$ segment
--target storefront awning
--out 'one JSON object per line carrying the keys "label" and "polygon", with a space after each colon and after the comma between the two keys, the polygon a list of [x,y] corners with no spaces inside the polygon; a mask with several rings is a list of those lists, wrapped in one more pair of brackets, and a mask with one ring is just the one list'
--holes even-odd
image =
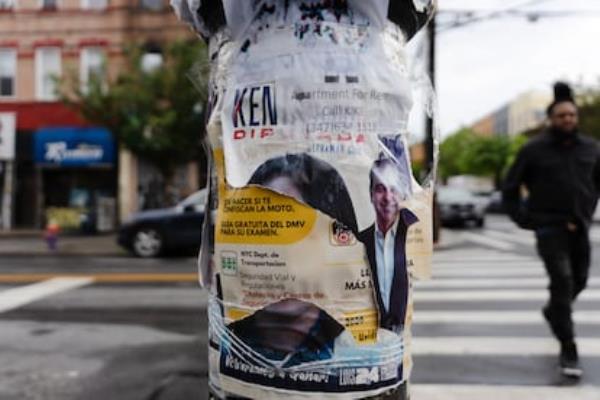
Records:
{"label": "storefront awning", "polygon": [[0,112],[14,112],[17,116],[17,122],[16,127],[17,131],[34,131],[41,128],[67,126],[89,126],[76,111],[59,102],[9,102],[5,103],[0,103]]}
{"label": "storefront awning", "polygon": [[64,127],[62,128],[47,128],[36,131],[34,135],[34,160],[36,164],[70,167],[114,166],[116,154],[115,142],[110,132],[104,128],[82,128]]}

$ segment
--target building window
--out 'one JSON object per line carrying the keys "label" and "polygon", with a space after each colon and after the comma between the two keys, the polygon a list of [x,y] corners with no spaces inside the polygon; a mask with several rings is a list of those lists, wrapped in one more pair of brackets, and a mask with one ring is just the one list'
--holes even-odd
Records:
{"label": "building window", "polygon": [[80,64],[80,78],[83,91],[86,91],[91,81],[95,81],[105,85],[105,62],[103,49],[98,47],[89,47],[83,49],[81,53]]}
{"label": "building window", "polygon": [[142,9],[154,11],[158,11],[162,10],[164,5],[163,0],[140,0],[140,4]]}
{"label": "building window", "polygon": [[140,61],[142,71],[146,73],[152,73],[162,67],[164,60],[161,47],[159,43],[154,42],[150,41],[144,45],[144,53]]}
{"label": "building window", "polygon": [[57,8],[57,0],[40,0],[40,8],[44,10],[56,10]]}
{"label": "building window", "polygon": [[14,0],[0,0],[0,10],[9,10],[14,8]]}
{"label": "building window", "polygon": [[12,49],[0,49],[0,98],[7,97],[13,97],[15,94],[16,66],[16,50]]}
{"label": "building window", "polygon": [[107,6],[108,0],[81,0],[81,7],[84,9],[91,9],[98,10],[105,9]]}
{"label": "building window", "polygon": [[163,64],[163,58],[162,54],[158,53],[147,53],[142,56],[141,63],[141,67],[143,72],[150,73],[157,71]]}
{"label": "building window", "polygon": [[40,100],[55,100],[57,97],[56,91],[57,87],[57,80],[61,74],[61,48],[57,47],[41,47],[36,49],[35,56],[36,84],[36,97]]}

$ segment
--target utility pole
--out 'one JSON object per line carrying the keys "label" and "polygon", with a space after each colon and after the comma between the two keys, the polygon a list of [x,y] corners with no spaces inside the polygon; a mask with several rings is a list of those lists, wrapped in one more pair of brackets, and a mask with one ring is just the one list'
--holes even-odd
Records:
{"label": "utility pole", "polygon": [[[427,35],[428,55],[427,60],[428,72],[433,89],[435,89],[436,67],[435,69],[436,55],[436,17],[435,13],[429,22],[427,29]],[[428,175],[434,170],[434,136],[435,132],[434,115],[426,114],[426,133],[425,144],[426,162],[425,169]],[[435,193],[434,192],[432,206],[432,220],[433,242],[438,244],[440,237],[440,213]]]}
{"label": "utility pole", "polygon": [[[427,59],[428,73],[430,77],[433,88],[435,89],[435,76],[436,34],[436,18],[434,13],[434,15],[428,24],[427,31],[428,56]],[[426,136],[425,140],[426,168],[427,173],[431,172],[433,168],[434,158],[434,123],[433,116],[426,115]]]}

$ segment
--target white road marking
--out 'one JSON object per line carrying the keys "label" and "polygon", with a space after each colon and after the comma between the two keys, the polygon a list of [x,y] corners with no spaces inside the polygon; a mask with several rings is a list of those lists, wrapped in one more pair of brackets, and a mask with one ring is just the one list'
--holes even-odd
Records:
{"label": "white road marking", "polygon": [[467,232],[461,232],[460,235],[465,239],[471,242],[479,244],[501,250],[507,251],[511,251],[515,249],[515,246],[512,244],[502,240],[491,238],[481,234],[478,235],[473,233]]}
{"label": "white road marking", "polygon": [[[541,277],[501,278],[492,279],[484,278],[458,279],[441,279],[426,281],[416,281],[414,284],[417,289],[433,289],[462,288],[468,289],[475,288],[511,288],[534,287],[546,287],[549,281],[547,278]],[[600,277],[593,277],[588,280],[588,287],[591,287],[600,285]]]}
{"label": "white road marking", "polygon": [[444,264],[478,264],[482,263],[487,264],[497,264],[518,263],[524,263],[541,262],[540,259],[529,257],[524,257],[511,255],[483,257],[477,255],[463,254],[455,256],[449,256],[437,254],[437,255],[433,257],[433,265]]}
{"label": "white road marking", "polygon": [[433,261],[433,268],[443,269],[447,269],[460,267],[472,269],[480,268],[487,269],[495,268],[498,269],[512,268],[514,269],[526,267],[543,267],[543,263],[539,260],[520,260],[500,261],[494,260],[484,261],[480,261],[476,263],[472,262],[468,258],[463,261]]}
{"label": "white road marking", "polygon": [[548,284],[548,279],[544,279],[543,277],[524,277],[522,278],[498,278],[494,279],[482,278],[460,279],[442,279],[426,281],[415,281],[414,286],[419,289],[435,289],[460,288],[464,289],[481,288],[481,289],[488,288],[511,288],[534,287],[543,287]]}
{"label": "white road marking", "polygon": [[486,229],[483,232],[485,235],[490,236],[495,238],[512,242],[519,244],[534,245],[537,243],[533,235],[533,233],[529,233],[524,235],[520,233],[514,232],[509,233],[500,231]]}
{"label": "white road marking", "polygon": [[[491,249],[476,247],[466,247],[464,248],[454,249],[440,250],[437,254],[451,255],[474,254],[484,257],[487,257],[495,255],[506,256],[515,256],[516,254],[507,253],[504,251],[500,251]],[[458,232],[454,234],[459,237],[465,232]]]}
{"label": "white road marking", "polygon": [[[413,318],[414,324],[432,324],[436,323],[445,324],[478,324],[501,325],[533,325],[546,324],[540,311],[434,311],[430,311],[420,310],[414,314]],[[596,311],[575,311],[574,318],[576,323],[586,325],[600,325],[600,312]]]}
{"label": "white road marking", "polygon": [[438,278],[457,277],[479,277],[483,278],[490,277],[541,277],[546,276],[545,270],[541,265],[537,268],[529,267],[530,268],[512,267],[506,267],[506,269],[488,269],[484,267],[456,268],[434,268],[432,271],[432,276],[434,280]]}
{"label": "white road marking", "polygon": [[[493,356],[557,356],[559,348],[558,343],[554,338],[528,337],[412,337],[412,354],[422,356],[426,355],[443,356],[450,355],[457,356],[470,355]],[[592,338],[578,338],[577,342],[580,353],[590,357],[600,357],[600,339]]]}
{"label": "white road marking", "polygon": [[467,248],[462,249],[434,251],[433,258],[437,260],[459,260],[467,258],[469,259],[484,260],[511,260],[520,259],[518,260],[527,259],[532,260],[537,259],[537,256],[523,255],[502,251],[498,251],[486,248],[478,248],[475,250],[471,250]]}
{"label": "white road marking", "polygon": [[[547,300],[549,291],[540,289],[531,289],[529,290],[478,290],[466,291],[462,290],[440,291],[433,291],[415,290],[414,297],[416,303],[433,302],[467,302],[490,301],[510,301]],[[588,289],[581,294],[577,301],[589,301],[600,300],[600,290]]]}
{"label": "white road marking", "polygon": [[0,292],[0,313],[9,311],[49,296],[91,284],[95,279],[86,277],[78,278],[61,278],[59,277],[36,283],[25,286],[13,288]]}
{"label": "white road marking", "polygon": [[591,241],[598,242],[600,242],[600,230],[596,229],[592,229],[590,232],[590,237]]}
{"label": "white road marking", "polygon": [[420,400],[480,400],[484,399],[495,400],[571,400],[575,399],[580,400],[595,400],[600,399],[600,388],[589,386],[566,387],[550,386],[515,386],[503,385],[499,386],[485,385],[429,384],[412,384],[410,387],[411,397]]}

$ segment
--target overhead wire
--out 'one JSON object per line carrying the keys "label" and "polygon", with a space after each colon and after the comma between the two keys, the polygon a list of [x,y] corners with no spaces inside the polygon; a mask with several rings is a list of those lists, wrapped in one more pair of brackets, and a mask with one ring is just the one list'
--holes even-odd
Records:
{"label": "overhead wire", "polygon": [[438,22],[437,25],[436,33],[442,33],[446,31],[480,22],[501,18],[512,17],[525,18],[532,22],[536,22],[542,18],[555,18],[577,16],[596,17],[600,17],[600,9],[594,10],[535,10],[530,8],[534,6],[554,0],[529,0],[525,1],[514,2],[510,5],[496,10],[488,10],[488,12],[482,14],[482,10],[472,9],[447,9],[438,11],[438,15],[454,15],[456,20],[449,22]]}

